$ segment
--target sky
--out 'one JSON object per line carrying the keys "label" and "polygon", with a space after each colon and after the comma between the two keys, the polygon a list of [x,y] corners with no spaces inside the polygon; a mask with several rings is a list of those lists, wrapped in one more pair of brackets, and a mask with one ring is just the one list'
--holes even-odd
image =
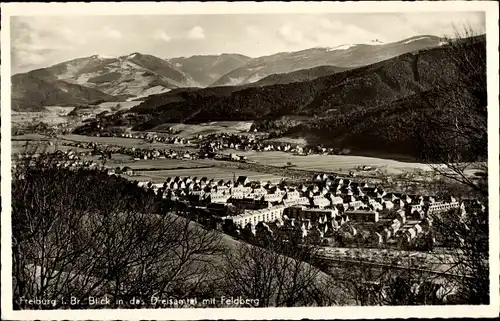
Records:
{"label": "sky", "polygon": [[485,18],[483,12],[449,12],[415,13],[406,13],[276,14],[175,15],[95,16],[22,16],[11,17],[11,53],[12,73],[26,72],[76,58],[98,54],[108,56],[121,56],[136,52],[154,55],[161,58],[186,57],[197,55],[228,53],[237,53],[253,57],[268,55],[280,52],[296,51],[313,47],[332,47],[344,44],[366,43],[377,39],[383,42],[397,41],[417,35],[453,36],[457,27],[470,26],[479,34],[485,33]]}

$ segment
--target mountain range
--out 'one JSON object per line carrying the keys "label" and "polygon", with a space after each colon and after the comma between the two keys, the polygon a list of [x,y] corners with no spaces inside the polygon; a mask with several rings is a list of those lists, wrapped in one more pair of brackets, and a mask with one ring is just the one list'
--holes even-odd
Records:
{"label": "mountain range", "polygon": [[443,43],[442,39],[435,36],[425,35],[423,36],[417,36],[393,43],[383,44],[376,42],[368,44],[345,44],[337,47],[315,48],[294,52],[279,53],[274,55],[261,57],[249,60],[246,64],[227,73],[212,84],[212,86],[239,85],[253,83],[272,74],[279,74],[328,65],[346,69],[358,67],[389,59],[405,53],[438,46]]}
{"label": "mountain range", "polygon": [[[153,96],[129,111],[154,116],[150,123],[143,124],[142,129],[151,129],[156,123],[173,122],[193,123],[232,120],[264,120],[290,115],[323,116],[333,111],[347,110],[354,106],[369,106],[378,105],[415,94],[456,81],[456,74],[453,70],[452,60],[448,57],[446,48],[440,47],[413,53],[409,53],[373,64],[299,82],[287,82],[262,86],[225,86],[173,91]],[[436,69],[442,72],[436,73]]]}
{"label": "mountain range", "polygon": [[[429,146],[438,146],[450,137],[438,138],[429,134],[437,129],[428,126],[430,120],[452,119],[456,124],[463,123],[465,127],[473,116],[483,121],[483,114],[473,115],[474,106],[486,106],[486,82],[470,83],[467,79],[485,79],[485,36],[474,38],[467,38],[464,45],[450,44],[408,53],[370,65],[341,71],[333,70],[333,74],[297,82],[285,80],[279,83],[260,86],[253,84],[241,86],[224,86],[204,88],[177,89],[166,93],[153,96],[129,110],[128,115],[137,117],[128,123],[135,130],[153,130],[165,123],[204,123],[216,121],[252,121],[258,130],[275,132],[279,136],[306,138],[309,143],[315,143],[365,152],[402,155],[406,158],[416,159],[430,153]],[[471,106],[470,112],[456,107],[454,99],[463,99]],[[457,150],[468,146],[464,153],[485,156],[470,150],[476,145],[465,142]],[[92,125],[78,129],[82,134],[92,129]]]}
{"label": "mountain range", "polygon": [[48,67],[12,76],[12,109],[20,111],[43,110],[43,106],[92,104],[105,101],[123,101],[129,99],[141,99],[173,90],[177,92],[180,88],[191,88],[185,91],[197,91],[204,87],[236,86],[253,87],[304,81],[385,60],[409,52],[442,45],[442,39],[434,36],[419,36],[392,43],[384,44],[379,43],[344,45],[331,48],[313,48],[296,52],[279,53],[264,57],[252,58],[237,54],[228,54],[185,57],[162,59],[148,54],[134,53],[119,57],[109,57],[98,55],[71,60]]}

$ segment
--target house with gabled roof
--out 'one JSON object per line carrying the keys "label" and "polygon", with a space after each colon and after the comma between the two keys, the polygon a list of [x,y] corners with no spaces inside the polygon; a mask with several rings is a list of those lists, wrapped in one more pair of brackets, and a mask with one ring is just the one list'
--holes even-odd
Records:
{"label": "house with gabled roof", "polygon": [[246,176],[239,176],[236,181],[237,182],[242,185],[245,186],[251,183],[250,182],[250,181],[248,177]]}
{"label": "house with gabled roof", "polygon": [[314,196],[311,200],[311,207],[316,208],[324,208],[330,206],[331,203],[330,200],[329,200],[322,196]]}
{"label": "house with gabled roof", "polygon": [[170,185],[168,186],[170,190],[177,190],[179,187],[178,183],[174,181],[172,181],[168,184]]}
{"label": "house with gabled roof", "polygon": [[344,203],[344,201],[341,197],[337,196],[333,196],[332,198],[331,196],[330,202],[332,206],[333,206]]}
{"label": "house with gabled roof", "polygon": [[346,195],[340,198],[344,199],[343,200],[343,203],[350,203],[356,201],[356,198],[354,196],[350,195]]}

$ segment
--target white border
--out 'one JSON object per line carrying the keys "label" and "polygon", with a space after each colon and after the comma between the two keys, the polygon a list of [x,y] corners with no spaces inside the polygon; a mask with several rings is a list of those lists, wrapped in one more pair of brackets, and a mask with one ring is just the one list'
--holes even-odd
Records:
{"label": "white border", "polygon": [[[2,300],[1,305],[2,319],[15,320],[38,319],[43,320],[72,319],[117,320],[163,319],[180,320],[213,319],[303,319],[329,319],[333,318],[354,319],[364,318],[451,317],[498,317],[500,304],[499,299],[499,203],[494,191],[500,191],[499,182],[499,160],[498,61],[498,3],[494,1],[477,1],[407,2],[385,1],[383,2],[302,2],[284,3],[276,2],[258,3],[254,2],[168,3],[1,3],[1,56],[3,63],[1,67],[1,116],[2,120],[1,133],[1,190],[2,202],[1,229],[2,279],[1,286]],[[10,16],[69,15],[103,15],[222,14],[252,13],[259,14],[286,13],[319,13],[332,12],[336,13],[387,12],[439,12],[481,11],[486,13],[488,81],[489,171],[490,211],[490,259],[491,301],[489,306],[441,306],[383,307],[284,308],[267,308],[246,310],[238,309],[121,310],[47,311],[12,311],[11,244],[11,197],[10,190],[11,174],[10,141],[11,135],[10,112]]]}

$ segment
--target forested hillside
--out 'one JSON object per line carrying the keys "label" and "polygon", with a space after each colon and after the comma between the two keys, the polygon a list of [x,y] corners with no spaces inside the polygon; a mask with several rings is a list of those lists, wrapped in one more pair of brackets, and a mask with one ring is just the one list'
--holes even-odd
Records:
{"label": "forested hillside", "polygon": [[335,66],[331,66],[327,65],[308,69],[303,69],[288,73],[274,74],[266,77],[254,83],[247,85],[251,87],[258,86],[265,86],[277,84],[287,84],[296,82],[300,82],[309,81],[321,77],[344,71],[350,69]]}
{"label": "forested hillside", "polygon": [[[437,85],[448,84],[456,81],[457,76],[452,63],[447,57],[446,48],[435,48],[423,52],[406,54],[383,62],[318,78],[310,81],[250,88],[232,87],[217,87],[158,95],[133,108],[133,112],[155,115],[154,123],[169,122],[203,122],[219,120],[251,120],[288,115],[320,115],[332,109],[345,110],[355,106],[369,106],[379,105],[431,89]],[[141,128],[148,128],[149,124],[144,124]]]}

